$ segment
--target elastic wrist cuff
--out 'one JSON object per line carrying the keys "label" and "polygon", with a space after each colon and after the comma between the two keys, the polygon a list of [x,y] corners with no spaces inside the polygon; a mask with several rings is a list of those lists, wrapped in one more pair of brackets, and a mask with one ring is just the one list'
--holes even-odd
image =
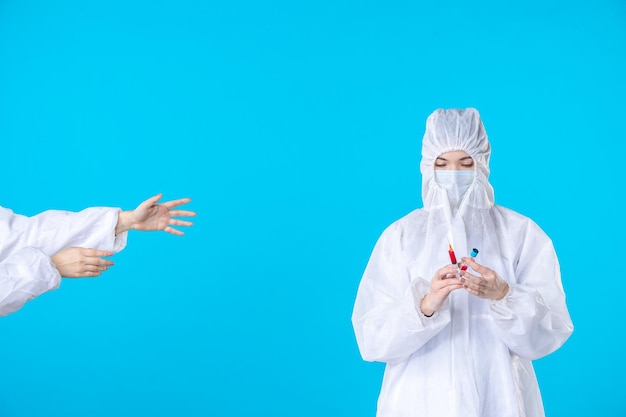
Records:
{"label": "elastic wrist cuff", "polygon": [[419,309],[421,313],[424,317],[428,317],[428,318],[432,317],[435,313],[435,311],[429,315],[426,315],[423,311],[422,307],[422,303],[426,296],[425,294],[420,301],[419,305]]}

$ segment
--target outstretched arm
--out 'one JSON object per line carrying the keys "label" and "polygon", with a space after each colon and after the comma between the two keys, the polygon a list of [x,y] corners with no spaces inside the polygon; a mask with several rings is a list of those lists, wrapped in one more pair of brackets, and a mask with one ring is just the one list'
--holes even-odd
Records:
{"label": "outstretched arm", "polygon": [[189,221],[173,218],[176,217],[191,217],[197,215],[194,211],[173,209],[177,207],[190,202],[191,198],[184,198],[157,204],[163,195],[160,193],[142,202],[135,210],[124,211],[119,214],[115,232],[117,235],[126,231],[131,230],[155,231],[160,230],[176,235],[183,235],[183,232],[172,227],[173,226],[191,226],[193,223]]}
{"label": "outstretched arm", "polygon": [[[55,210],[50,210],[33,217],[28,217],[14,214],[11,210],[0,208],[0,236],[2,240],[2,251],[0,258],[0,316],[11,313],[19,309],[28,301],[47,291],[55,289],[59,286],[61,277],[89,277],[98,276],[112,266],[114,262],[102,258],[110,256],[124,247],[126,242],[125,232],[129,230],[160,230],[177,235],[184,234],[171,226],[191,226],[192,222],[173,218],[180,216],[196,216],[194,211],[173,209],[191,201],[188,197],[159,204],[161,193],[141,203],[135,210],[121,212],[115,208],[94,207],[86,209],[79,213]],[[115,236],[112,230],[115,225]]]}

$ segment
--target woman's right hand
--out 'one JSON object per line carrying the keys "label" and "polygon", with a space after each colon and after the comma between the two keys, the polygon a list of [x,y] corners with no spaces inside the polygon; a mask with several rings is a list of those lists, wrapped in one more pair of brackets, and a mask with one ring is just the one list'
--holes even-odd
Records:
{"label": "woman's right hand", "polygon": [[112,261],[104,259],[101,257],[112,256],[113,252],[77,247],[69,247],[61,250],[57,254],[53,255],[51,259],[62,277],[70,278],[91,277],[97,277],[104,271],[114,264]]}
{"label": "woman's right hand", "polygon": [[456,278],[456,276],[458,269],[456,265],[452,265],[450,264],[436,271],[436,272],[431,281],[429,292],[423,297],[420,303],[420,309],[425,316],[432,316],[443,304],[451,292],[464,287],[460,280]]}

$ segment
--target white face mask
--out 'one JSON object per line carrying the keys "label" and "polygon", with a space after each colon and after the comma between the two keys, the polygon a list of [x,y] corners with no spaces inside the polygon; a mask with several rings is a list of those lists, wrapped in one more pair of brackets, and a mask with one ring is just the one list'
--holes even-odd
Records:
{"label": "white face mask", "polygon": [[454,209],[458,208],[462,197],[473,182],[475,177],[475,171],[461,170],[435,170],[435,179],[438,185],[445,189],[447,193],[451,206]]}

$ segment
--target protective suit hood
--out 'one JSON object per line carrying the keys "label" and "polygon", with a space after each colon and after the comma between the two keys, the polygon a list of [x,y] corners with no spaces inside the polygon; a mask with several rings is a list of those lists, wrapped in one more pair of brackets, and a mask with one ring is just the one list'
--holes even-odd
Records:
{"label": "protective suit hood", "polygon": [[488,141],[486,132],[477,110],[473,108],[465,109],[439,109],[435,111],[428,117],[422,145],[422,159],[420,165],[420,169],[422,176],[422,197],[425,209],[429,210],[439,208],[444,208],[450,218],[448,198],[444,189],[437,184],[434,173],[434,166],[436,158],[444,153],[459,150],[464,151],[473,158],[475,166],[475,179],[461,200],[458,212],[463,215],[467,207],[471,207],[484,209],[492,207],[494,203],[494,194],[492,186],[488,183],[489,169],[490,145]]}

